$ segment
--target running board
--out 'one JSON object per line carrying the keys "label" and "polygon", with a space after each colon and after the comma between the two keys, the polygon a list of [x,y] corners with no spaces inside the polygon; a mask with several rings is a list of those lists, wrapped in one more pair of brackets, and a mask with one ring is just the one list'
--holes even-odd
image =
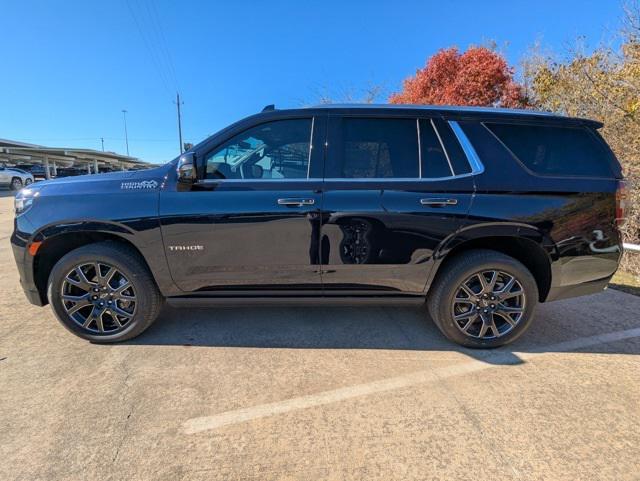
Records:
{"label": "running board", "polygon": [[421,305],[425,303],[425,298],[421,296],[351,296],[327,296],[321,297],[317,296],[309,297],[299,296],[291,297],[279,296],[261,297],[217,297],[210,296],[206,297],[170,297],[165,300],[170,305],[176,307],[237,306],[237,307],[268,305],[272,306],[319,305],[325,306],[358,305]]}

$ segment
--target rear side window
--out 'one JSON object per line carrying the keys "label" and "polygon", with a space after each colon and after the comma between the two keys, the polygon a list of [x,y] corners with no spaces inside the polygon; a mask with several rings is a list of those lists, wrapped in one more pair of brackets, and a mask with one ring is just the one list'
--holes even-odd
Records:
{"label": "rear side window", "polygon": [[434,119],[433,122],[436,127],[447,153],[455,175],[469,174],[472,171],[467,158],[456,137],[449,123],[441,119]]}
{"label": "rear side window", "polygon": [[453,175],[449,160],[446,152],[440,140],[439,134],[437,133],[431,120],[420,119],[420,142],[422,162],[422,178],[438,178],[449,177]]}
{"label": "rear side window", "polygon": [[415,119],[344,118],[337,121],[337,132],[334,132],[334,140],[329,142],[335,146],[330,156],[325,175],[328,178],[417,178],[419,174],[419,160],[416,123]]}
{"label": "rear side window", "polygon": [[422,162],[422,178],[441,178],[470,173],[471,169],[468,160],[448,122],[441,119],[420,119],[420,142]]}
{"label": "rear side window", "polygon": [[609,165],[607,152],[597,139],[585,128],[562,127],[518,124],[485,123],[485,126],[528,168],[537,174],[548,175],[588,176],[608,177],[612,175]]}

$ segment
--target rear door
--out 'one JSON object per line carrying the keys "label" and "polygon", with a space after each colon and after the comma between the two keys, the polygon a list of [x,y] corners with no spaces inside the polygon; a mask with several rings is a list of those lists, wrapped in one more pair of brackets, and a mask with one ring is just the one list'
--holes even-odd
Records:
{"label": "rear door", "polygon": [[439,118],[334,115],[330,116],[324,188],[323,215],[320,246],[323,265],[323,284],[326,295],[363,293],[418,294],[423,292],[438,246],[459,229],[469,210],[473,191],[472,168],[449,123]]}
{"label": "rear door", "polygon": [[169,264],[174,281],[183,291],[203,291],[212,292],[284,290],[321,292],[318,252],[322,180],[314,171],[321,168],[322,148],[311,148],[324,134],[323,116],[307,116],[262,122],[230,137],[207,151],[197,152],[205,171],[203,178],[190,191],[180,192],[174,187],[161,192],[160,205],[162,232]]}

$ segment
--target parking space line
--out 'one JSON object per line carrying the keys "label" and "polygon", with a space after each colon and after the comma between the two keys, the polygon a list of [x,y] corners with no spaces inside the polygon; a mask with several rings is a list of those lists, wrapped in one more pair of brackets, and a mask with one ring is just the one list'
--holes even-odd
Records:
{"label": "parking space line", "polygon": [[437,381],[506,364],[517,364],[523,361],[552,353],[573,351],[587,347],[640,337],[640,327],[581,338],[540,347],[526,353],[500,351],[486,356],[485,360],[475,360],[452,366],[418,372],[318,393],[226,412],[210,416],[192,418],[183,423],[183,433],[192,434],[297,410],[314,407],[354,398]]}

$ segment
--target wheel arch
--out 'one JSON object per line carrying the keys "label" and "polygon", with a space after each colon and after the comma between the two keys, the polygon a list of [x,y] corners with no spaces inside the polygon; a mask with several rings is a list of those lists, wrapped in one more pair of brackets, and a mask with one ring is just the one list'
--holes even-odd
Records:
{"label": "wheel arch", "polygon": [[499,252],[514,258],[523,264],[532,274],[537,283],[539,294],[539,301],[543,302],[547,299],[551,286],[552,279],[551,256],[542,235],[534,230],[524,235],[519,229],[512,233],[504,233],[500,235],[478,235],[450,242],[446,248],[440,250],[437,264],[429,284],[432,285],[438,275],[444,271],[448,263],[461,253],[475,249],[486,249]]}
{"label": "wheel arch", "polygon": [[33,260],[33,278],[41,300],[44,305],[48,304],[47,293],[47,285],[50,273],[57,262],[66,254],[82,246],[95,243],[107,241],[111,241],[126,245],[138,254],[156,282],[157,283],[154,273],[140,249],[132,242],[128,239],[118,234],[111,231],[95,230],[78,230],[74,231],[66,231],[44,238]]}

